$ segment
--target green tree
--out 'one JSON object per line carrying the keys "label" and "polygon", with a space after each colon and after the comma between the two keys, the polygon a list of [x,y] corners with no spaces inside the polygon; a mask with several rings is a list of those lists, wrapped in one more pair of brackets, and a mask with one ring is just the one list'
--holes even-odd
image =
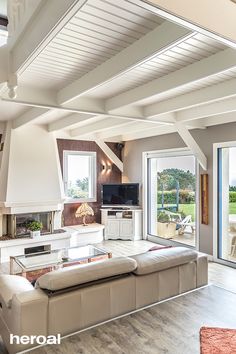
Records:
{"label": "green tree", "polygon": [[83,191],[88,191],[89,185],[89,181],[88,177],[84,177],[83,179],[78,179],[76,182],[77,187],[78,187]]}
{"label": "green tree", "polygon": [[189,170],[185,171],[181,169],[173,168],[168,168],[170,169],[165,169],[161,172],[158,172],[157,176],[159,184],[161,189],[167,190],[171,190],[176,189],[177,183],[178,181],[179,183],[179,189],[183,190],[186,189],[194,191],[195,189],[196,178],[195,177]]}

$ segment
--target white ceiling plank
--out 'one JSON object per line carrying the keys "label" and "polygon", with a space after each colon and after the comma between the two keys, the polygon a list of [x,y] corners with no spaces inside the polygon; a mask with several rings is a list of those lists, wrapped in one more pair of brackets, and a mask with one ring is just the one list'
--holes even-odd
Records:
{"label": "white ceiling plank", "polygon": [[100,139],[96,139],[95,142],[108,157],[119,169],[122,173],[124,169],[123,167],[123,163],[109,147],[105,142]]}
{"label": "white ceiling plank", "polygon": [[81,78],[75,81],[59,91],[58,94],[58,104],[64,104],[70,101],[112,79],[143,63],[156,55],[181,42],[192,35],[193,33],[172,23],[164,22],[163,24],[139,39],[116,55],[100,65],[93,70],[86,74]]}
{"label": "white ceiling plank", "polygon": [[225,100],[220,100],[220,101],[196,107],[183,110],[175,113],[176,115],[176,120],[179,122],[187,122],[192,120],[196,120],[205,117],[210,117],[216,115],[227,113],[234,112],[236,111],[236,97],[232,97],[234,98],[229,98]]}
{"label": "white ceiling plank", "polygon": [[118,127],[122,125],[125,122],[119,119],[109,118],[107,118],[100,121],[90,124],[86,125],[83,127],[76,128],[70,131],[70,135],[74,137],[83,136],[83,135],[92,134],[101,131],[103,131],[112,127]]}
{"label": "white ceiling plank", "polygon": [[207,159],[205,155],[202,150],[193,137],[189,131],[184,124],[180,122],[176,122],[175,127],[182,139],[185,143],[187,146],[194,154],[198,160],[199,163],[204,170],[207,170]]}
{"label": "white ceiling plank", "polygon": [[231,69],[236,66],[236,51],[230,48],[203,59],[178,70],[162,77],[151,81],[143,85],[120,94],[107,100],[105,105],[107,111],[111,113],[120,108],[146,99],[153,96],[157,96],[163,93],[196,81],[196,82],[203,79]]}
{"label": "white ceiling plank", "polygon": [[73,113],[75,114],[71,114],[63,118],[49,124],[48,125],[48,131],[50,132],[54,132],[59,130],[66,129],[78,123],[90,120],[91,118],[88,117],[88,115],[84,115]]}
{"label": "white ceiling plank", "polygon": [[208,103],[213,102],[231,97],[235,95],[236,79],[232,79],[224,82],[220,83],[188,93],[156,103],[147,106],[143,108],[144,112],[144,115],[150,118],[160,116],[164,114],[202,105]]}
{"label": "white ceiling plank", "polygon": [[23,114],[17,118],[13,120],[12,125],[13,129],[15,129],[19,128],[24,125],[31,123],[37,119],[41,116],[48,115],[46,114],[50,113],[50,110],[43,108],[37,108],[35,107],[30,109]]}
{"label": "white ceiling plank", "polygon": [[50,42],[56,35],[87,1],[88,0],[51,0],[49,1],[44,1],[43,3],[30,20],[23,33],[13,45],[11,49],[11,72],[16,73],[22,73],[24,70]]}

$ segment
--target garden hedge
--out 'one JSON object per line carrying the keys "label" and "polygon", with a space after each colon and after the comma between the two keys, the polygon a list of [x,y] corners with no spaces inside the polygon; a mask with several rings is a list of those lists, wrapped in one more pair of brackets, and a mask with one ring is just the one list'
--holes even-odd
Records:
{"label": "garden hedge", "polygon": [[[195,203],[195,192],[193,191],[180,190],[179,193],[179,203],[182,204],[191,204]],[[176,204],[176,190],[171,190],[173,191],[164,191],[164,204]],[[157,199],[158,199],[157,203],[160,204],[162,203],[162,191],[158,191],[157,195]],[[235,193],[235,200],[236,198],[236,192],[231,192],[234,193]]]}

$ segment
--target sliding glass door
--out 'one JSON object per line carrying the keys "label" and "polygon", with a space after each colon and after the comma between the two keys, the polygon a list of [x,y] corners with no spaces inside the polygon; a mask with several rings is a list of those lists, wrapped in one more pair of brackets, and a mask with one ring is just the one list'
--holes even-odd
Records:
{"label": "sliding glass door", "polygon": [[146,198],[147,210],[146,214],[147,218],[147,231],[148,235],[181,243],[195,247],[196,243],[196,161],[194,156],[185,151],[177,152],[153,153],[147,154],[146,164],[147,168]]}
{"label": "sliding glass door", "polygon": [[217,184],[216,188],[217,200],[217,210],[216,214],[217,218],[217,223],[215,223],[215,227],[217,226],[216,238],[217,250],[217,258],[224,261],[236,263],[236,162],[236,142],[234,147],[232,143],[229,144],[232,146],[218,146],[215,151],[215,162],[217,166]]}

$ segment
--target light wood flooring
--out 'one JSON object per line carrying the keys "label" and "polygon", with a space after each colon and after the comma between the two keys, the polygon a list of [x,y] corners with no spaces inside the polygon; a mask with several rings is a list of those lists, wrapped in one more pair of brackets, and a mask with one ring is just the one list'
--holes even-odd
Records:
{"label": "light wood flooring", "polygon": [[32,351],[32,354],[123,354],[200,354],[199,333],[201,326],[212,326],[232,328],[236,328],[236,311],[234,311],[236,304],[236,295],[233,293],[212,285],[156,305],[116,320],[104,324],[88,330],[63,339],[61,345],[43,347]]}
{"label": "light wood flooring", "polygon": [[[214,286],[203,289],[200,291],[184,295],[180,297],[158,305],[151,308],[81,333],[65,339],[60,347],[50,346],[34,350],[32,354],[107,354],[146,354],[178,354],[199,353],[198,345],[199,343],[198,335],[200,326],[204,325],[236,327],[236,289],[236,269],[231,268],[218,264],[209,262],[209,283],[216,285],[229,290],[229,291]],[[145,252],[151,247],[157,244],[147,241],[142,240],[140,241],[105,241],[97,245],[112,252],[113,257],[122,256],[127,256]],[[9,264],[4,264],[0,266],[0,272],[9,273]],[[0,354],[6,354],[0,340]]]}

